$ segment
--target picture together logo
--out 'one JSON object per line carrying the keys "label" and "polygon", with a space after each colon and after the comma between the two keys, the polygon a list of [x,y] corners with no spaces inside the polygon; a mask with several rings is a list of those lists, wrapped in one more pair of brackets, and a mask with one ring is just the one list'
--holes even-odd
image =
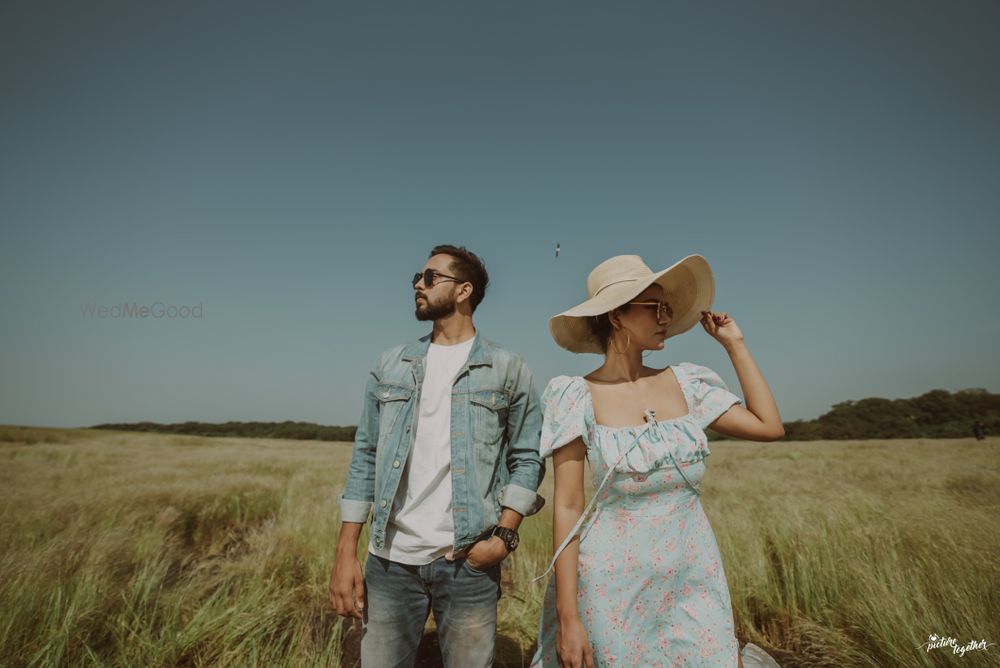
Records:
{"label": "picture together logo", "polygon": [[989,643],[984,639],[977,641],[972,640],[961,646],[956,639],[948,636],[939,636],[935,634],[930,634],[927,642],[922,644],[918,648],[929,652],[934,649],[950,647],[953,653],[963,657],[967,651],[984,650],[994,645],[997,643]]}
{"label": "picture together logo", "polygon": [[93,302],[81,306],[81,312],[84,317],[90,317],[120,319],[129,318],[201,319],[203,315],[203,303],[200,302],[196,305],[175,305],[157,301],[148,305],[135,302],[123,302],[119,304],[108,305],[99,305]]}

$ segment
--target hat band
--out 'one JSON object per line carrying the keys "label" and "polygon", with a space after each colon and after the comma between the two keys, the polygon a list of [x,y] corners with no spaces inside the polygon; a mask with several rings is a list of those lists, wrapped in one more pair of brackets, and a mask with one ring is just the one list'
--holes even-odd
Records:
{"label": "hat band", "polygon": [[625,279],[618,281],[616,281],[606,284],[600,288],[594,293],[593,297],[595,297],[608,287],[618,284],[630,282],[634,282],[640,280],[637,278],[633,278],[631,279]]}

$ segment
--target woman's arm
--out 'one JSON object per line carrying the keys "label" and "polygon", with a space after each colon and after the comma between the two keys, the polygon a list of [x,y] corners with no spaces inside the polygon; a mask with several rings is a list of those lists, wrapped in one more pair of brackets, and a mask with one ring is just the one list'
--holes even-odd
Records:
{"label": "woman's arm", "polygon": [[[579,538],[574,538],[561,553],[555,565],[556,612],[558,621],[557,642],[557,652],[562,665],[567,668],[593,665],[591,650],[579,613],[577,594],[577,582],[579,551]],[[552,454],[555,472],[553,502],[553,550],[558,549],[581,515],[584,508],[584,475],[586,451],[582,438],[578,437]]]}
{"label": "woman's arm", "polygon": [[701,323],[706,332],[721,343],[729,355],[739,380],[747,408],[735,404],[708,426],[715,430],[730,437],[761,441],[773,441],[783,437],[785,432],[774,398],[762,374],[756,364],[735,321],[725,313],[714,313],[705,311],[702,316]]}

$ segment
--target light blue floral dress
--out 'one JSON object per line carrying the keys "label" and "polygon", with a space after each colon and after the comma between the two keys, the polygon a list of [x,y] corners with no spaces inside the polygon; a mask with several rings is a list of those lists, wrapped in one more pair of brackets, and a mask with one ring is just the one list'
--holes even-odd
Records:
{"label": "light blue floral dress", "polygon": [[[735,667],[740,649],[735,635],[730,595],[715,537],[700,502],[700,487],[709,450],[704,428],[740,400],[710,368],[689,363],[670,366],[687,401],[688,413],[682,417],[657,421],[649,411],[645,425],[616,428],[596,424],[588,383],[581,377],[559,376],[550,381],[542,397],[544,417],[540,451],[544,457],[582,435],[598,492],[581,518],[578,578],[579,611],[598,666],[686,667]],[[548,581],[539,628],[539,645],[531,666],[557,667],[556,642],[555,575]],[[748,643],[741,654],[745,668],[778,666],[761,648]]]}

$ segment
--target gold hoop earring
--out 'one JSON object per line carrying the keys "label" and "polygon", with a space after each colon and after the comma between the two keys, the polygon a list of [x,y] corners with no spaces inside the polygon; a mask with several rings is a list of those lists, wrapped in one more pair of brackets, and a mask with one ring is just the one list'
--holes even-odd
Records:
{"label": "gold hoop earring", "polygon": [[609,344],[614,351],[619,354],[624,354],[629,349],[630,345],[630,335],[626,332],[627,343],[624,350],[619,350],[615,347],[614,343],[614,339],[613,337],[609,339]]}

